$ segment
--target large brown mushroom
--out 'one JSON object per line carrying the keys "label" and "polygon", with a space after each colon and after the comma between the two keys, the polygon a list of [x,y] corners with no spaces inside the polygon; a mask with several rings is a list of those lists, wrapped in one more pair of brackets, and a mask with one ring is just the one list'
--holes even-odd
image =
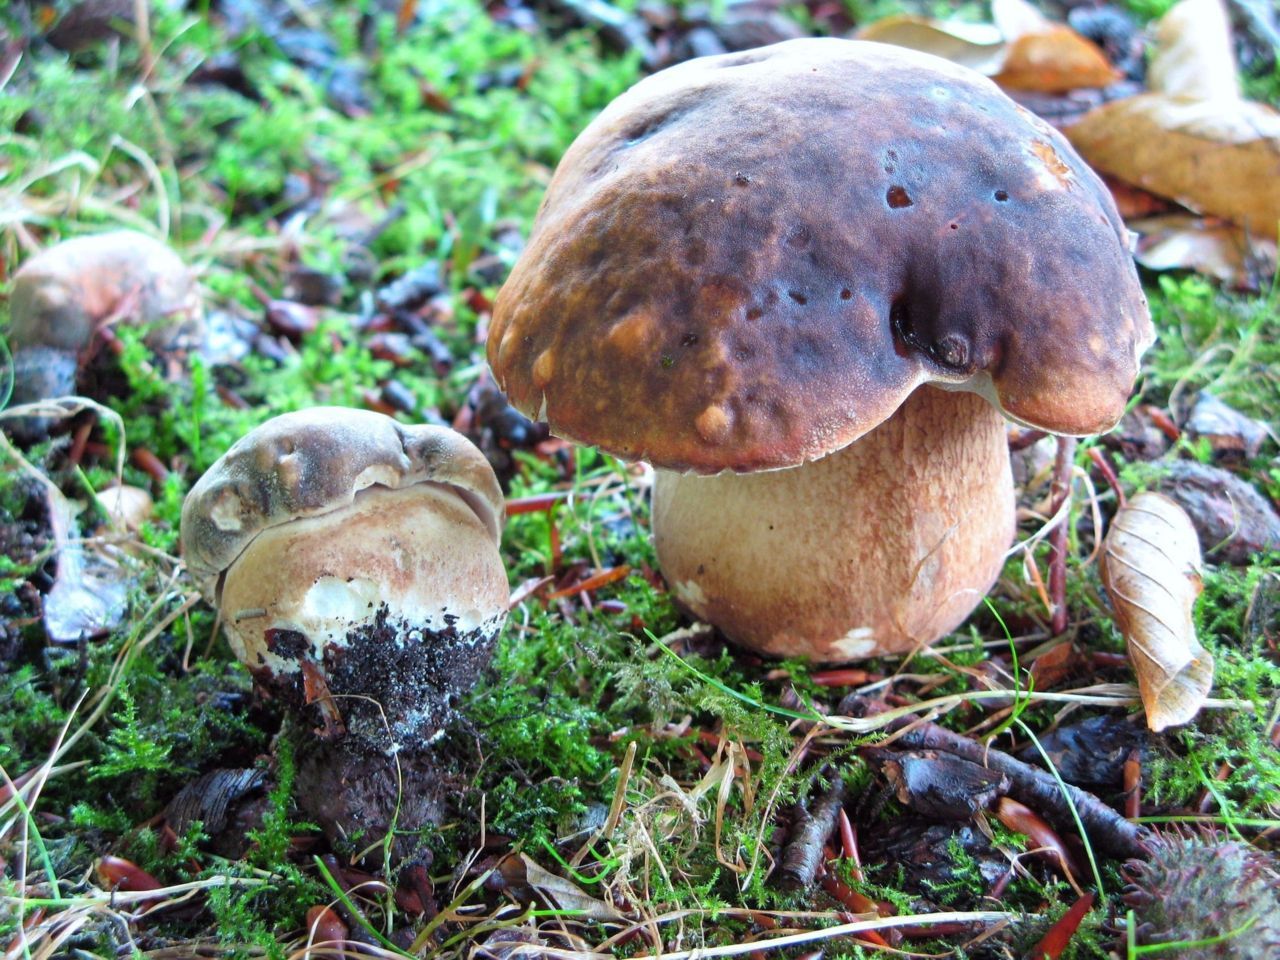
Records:
{"label": "large brown mushroom", "polygon": [[1013,531],[1013,499],[1002,415],[1056,433],[1087,434],[1108,429],[1120,417],[1152,331],[1121,221],[1107,191],[1061,136],[974,72],[918,52],[872,43],[814,38],[685,63],[647,78],[612,103],[572,144],[551,182],[526,249],[498,297],[488,345],[490,365],[517,409],[547,420],[556,434],[658,467],[652,522],[662,569],[679,602],[741,643],[765,653],[839,662],[928,644],[961,623],[997,577]]}
{"label": "large brown mushroom", "polygon": [[444,427],[405,425],[375,412],[320,406],[271,419],[233,445],[192,488],[183,506],[181,538],[184,560],[204,595],[220,609],[230,646],[265,688],[299,710],[310,704],[315,712],[297,727],[299,803],[334,836],[385,831],[394,823],[411,830],[438,818],[450,780],[429,748],[455,714],[456,703],[488,665],[495,638],[505,619],[509,588],[498,549],[504,510],[499,484],[485,457],[466,438]]}

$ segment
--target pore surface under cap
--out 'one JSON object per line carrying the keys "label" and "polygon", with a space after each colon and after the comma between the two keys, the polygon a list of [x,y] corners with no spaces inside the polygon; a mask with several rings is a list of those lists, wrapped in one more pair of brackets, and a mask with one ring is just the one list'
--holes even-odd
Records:
{"label": "pore surface under cap", "polygon": [[504,500],[497,479],[483,454],[463,436],[448,428],[428,425],[406,425],[376,412],[336,407],[316,407],[272,418],[236,442],[198,481],[184,501],[181,524],[182,551],[186,564],[206,598],[216,603],[219,578],[261,530],[298,518],[319,516],[350,504],[359,491],[376,484],[393,490],[423,482],[435,482],[456,488],[480,517],[495,545],[499,542]]}
{"label": "pore surface under cap", "polygon": [[1107,428],[1120,416],[1152,329],[1118,216],[1106,189],[1059,135],[977,74],[928,55],[883,45],[839,40],[799,40],[741,53],[690,61],[645,79],[609,106],[572,145],[554,176],[525,252],[498,297],[488,347],[490,365],[514,404],[564,436],[672,469],[712,472],[790,466],[839,449],[887,418],[918,384],[931,380],[986,394],[1017,419],[1061,433],[1088,433]]}

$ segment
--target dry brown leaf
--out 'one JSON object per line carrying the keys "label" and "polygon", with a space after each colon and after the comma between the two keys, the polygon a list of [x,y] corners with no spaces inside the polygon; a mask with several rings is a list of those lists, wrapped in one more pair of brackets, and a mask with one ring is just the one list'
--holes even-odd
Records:
{"label": "dry brown leaf", "polygon": [[1027,0],[992,0],[991,9],[993,22],[1006,40],[1011,41],[1026,35],[1041,33],[1053,26],[1052,22],[1036,7]]}
{"label": "dry brown leaf", "polygon": [[1101,579],[1114,607],[1116,621],[1126,640],[1129,657],[1135,672],[1149,727],[1154,731],[1189,722],[1201,708],[1211,689],[1214,667],[1212,656],[1198,644],[1192,617],[1193,606],[1202,589],[1200,548],[1195,529],[1186,513],[1171,498],[1159,493],[1141,492],[1118,510],[1103,544],[1100,565]]}
{"label": "dry brown leaf", "polygon": [[857,39],[887,43],[932,54],[973,69],[988,76],[998,72],[1004,60],[1005,44],[1000,31],[991,24],[955,23],[908,15],[887,17],[873,23],[858,32]]}
{"label": "dry brown leaf", "polygon": [[523,853],[513,853],[502,860],[498,869],[510,892],[522,901],[532,901],[534,892],[556,908],[574,913],[581,919],[605,922],[622,920],[620,913],[606,902],[590,895],[572,881],[544,869],[531,858]]}
{"label": "dry brown leaf", "polygon": [[1140,237],[1135,252],[1135,259],[1146,268],[1154,270],[1190,269],[1215,278],[1237,289],[1260,290],[1277,269],[1277,246],[1274,240],[1252,236],[1241,227],[1224,220],[1203,218],[1184,213],[1171,213],[1129,221],[1126,226]]}
{"label": "dry brown leaf", "polygon": [[1230,219],[1260,236],[1274,237],[1280,216],[1280,112],[1260,103],[1238,100],[1195,101],[1151,93],[1102,105],[1065,131],[1071,142],[1092,167],[1154,193],[1171,198],[1197,212]]}
{"label": "dry brown leaf", "polygon": [[1102,178],[1112,197],[1121,216],[1126,222],[1143,218],[1151,218],[1181,210],[1172,201],[1108,175],[1102,174]]}
{"label": "dry brown leaf", "polygon": [[1048,25],[1042,32],[1024,34],[1009,44],[1002,69],[993,79],[1005,89],[1047,92],[1061,92],[1082,88],[1102,88],[1119,80],[1121,76],[1097,46],[1065,25]]}
{"label": "dry brown leaf", "polygon": [[1148,68],[1148,81],[1151,90],[1172,96],[1203,100],[1240,98],[1240,86],[1232,47],[1231,30],[1222,0],[1181,0],[1156,24],[1154,38],[1155,53]]}

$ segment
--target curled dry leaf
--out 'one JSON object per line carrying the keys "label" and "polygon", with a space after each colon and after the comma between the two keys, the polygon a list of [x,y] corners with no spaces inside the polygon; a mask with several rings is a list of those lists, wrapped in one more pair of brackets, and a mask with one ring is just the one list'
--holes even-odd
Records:
{"label": "curled dry leaf", "polygon": [[888,43],[930,53],[994,77],[998,84],[1010,90],[1052,92],[1104,87],[1120,79],[1120,73],[1113,68],[1099,48],[1067,26],[1052,23],[1024,0],[1009,0],[994,5],[995,25],[936,20],[912,15],[893,16],[876,22],[858,32],[859,39]]}
{"label": "curled dry leaf", "polygon": [[999,29],[990,24],[941,21],[912,15],[898,15],[879,20],[860,30],[857,35],[858,39],[892,44],[936,55],[987,75],[998,73],[1004,61],[1005,53],[1004,38]]}
{"label": "curled dry leaf", "polygon": [[[1231,220],[1258,236],[1273,242],[1280,213],[1280,112],[1267,105],[1241,99],[1228,22],[1221,0],[1183,0],[1156,25],[1156,49],[1149,72],[1152,93],[1106,104],[1090,112],[1066,131],[1070,140],[1094,169],[1178,202],[1199,213]],[[1189,267],[1234,281],[1244,270],[1233,263],[1232,238],[1219,230],[1168,245],[1148,265]],[[1181,254],[1187,262],[1170,263]],[[1268,265],[1274,270],[1274,253]]]}
{"label": "curled dry leaf", "polygon": [[1069,877],[1082,872],[1079,866],[1073,862],[1072,855],[1060,835],[1037,813],[1025,805],[1007,797],[1001,797],[995,808],[995,816],[1007,829],[1028,836],[1034,850],[1047,862]]}
{"label": "curled dry leaf", "polygon": [[1103,544],[1100,566],[1101,579],[1114,607],[1117,624],[1124,635],[1150,728],[1155,731],[1190,721],[1199,710],[1211,689],[1214,667],[1212,657],[1198,642],[1191,613],[1202,587],[1200,548],[1195,529],[1185,511],[1173,500],[1160,493],[1143,492],[1118,511]]}
{"label": "curled dry leaf", "polygon": [[1240,100],[1186,100],[1155,92],[1108,103],[1094,110],[1066,130],[1067,137],[1093,168],[1174,200],[1195,211],[1229,219],[1262,236],[1273,236],[1280,216],[1280,112],[1263,104]]}
{"label": "curled dry leaf", "polygon": [[1234,472],[1188,460],[1172,460],[1163,465],[1158,483],[1160,490],[1171,498],[1186,512],[1199,537],[1201,549],[1216,563],[1249,565],[1262,553],[1280,550],[1280,517],[1268,499],[1251,484]]}
{"label": "curled dry leaf", "polygon": [[1043,31],[1020,36],[1009,44],[1001,71],[992,79],[1006,90],[1049,92],[1058,93],[1081,88],[1102,88],[1120,80],[1122,75],[1111,65],[1098,47],[1067,26],[1048,24]]}
{"label": "curled dry leaf", "polygon": [[587,893],[572,881],[546,870],[523,853],[513,853],[502,860],[497,869],[509,893],[523,902],[533,902],[540,898],[545,900],[554,908],[573,911],[583,918],[603,922],[618,921],[622,917],[611,905]]}
{"label": "curled dry leaf", "polygon": [[1185,213],[1169,213],[1164,215],[1128,220],[1127,227],[1140,237],[1134,254],[1138,263],[1151,270],[1190,269],[1219,280],[1235,289],[1256,291],[1264,288],[1274,270],[1277,259],[1277,246],[1274,240],[1252,234],[1241,227],[1226,220],[1199,217]]}
{"label": "curled dry leaf", "polygon": [[113,484],[96,493],[95,498],[107,517],[108,525],[115,530],[136,532],[151,516],[154,511],[154,501],[146,490],[134,486]]}
{"label": "curled dry leaf", "polygon": [[58,549],[57,571],[54,583],[43,600],[43,618],[48,638],[54,643],[70,644],[107,634],[122,621],[127,609],[127,570],[112,558],[81,540],[75,506],[53,486],[46,489],[50,529]]}
{"label": "curled dry leaf", "polygon": [[1041,33],[1053,26],[1052,22],[1034,5],[1026,0],[991,0],[991,14],[995,25],[1006,39],[1011,41],[1024,36]]}
{"label": "curled dry leaf", "polygon": [[992,0],[992,17],[1008,44],[1003,64],[994,79],[1002,87],[1008,90],[1060,93],[1075,89],[1105,87],[1121,78],[1121,74],[1109,62],[1099,47],[1068,26],[1051,22],[1033,5],[1025,0]]}
{"label": "curled dry leaf", "polygon": [[1240,456],[1250,459],[1258,456],[1264,444],[1272,432],[1268,424],[1250,417],[1228,405],[1212,393],[1203,390],[1198,396],[1184,424],[1185,431],[1193,438],[1206,440],[1216,455],[1225,456]]}

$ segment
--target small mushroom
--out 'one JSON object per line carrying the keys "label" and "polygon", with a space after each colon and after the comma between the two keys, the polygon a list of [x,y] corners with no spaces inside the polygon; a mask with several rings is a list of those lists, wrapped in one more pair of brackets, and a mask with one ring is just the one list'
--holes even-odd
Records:
{"label": "small mushroom", "polygon": [[154,512],[154,502],[148,491],[135,486],[114,484],[96,492],[95,499],[106,515],[109,526],[120,532],[137,532]]}
{"label": "small mushroom", "polygon": [[334,836],[388,827],[396,816],[402,784],[405,798],[395,823],[410,829],[438,817],[446,777],[435,775],[430,745],[454,717],[456,704],[486,666],[507,611],[508,585],[498,548],[504,505],[495,475],[482,454],[460,434],[441,426],[407,426],[381,414],[353,409],[318,407],[273,418],[234,444],[193,487],[182,508],[182,554],[203,595],[219,608],[230,645],[264,687],[296,709],[313,704],[324,727],[299,736],[298,802]]}
{"label": "small mushroom", "polygon": [[[25,262],[15,275],[10,301],[9,344],[15,355],[14,406],[75,393],[77,372],[102,327],[117,323],[148,327],[147,344],[158,351],[185,346],[201,333],[202,311],[193,275],[177,254],[163,243],[137,231],[121,230],[69,239],[48,248]],[[48,420],[26,418],[17,425],[19,436],[38,436],[48,430]]]}
{"label": "small mushroom", "polygon": [[487,353],[497,381],[520,411],[548,421],[553,433],[656,466],[652,525],[662,570],[679,603],[738,642],[764,653],[842,662],[931,644],[961,623],[995,581],[1014,530],[1013,498],[1003,416],[1052,433],[1086,434],[1109,429],[1122,413],[1152,328],[1119,216],[1105,187],[1060,135],[974,72],[926,54],[887,45],[832,39],[808,39],[688,62],[646,78],[610,105],[571,145],[551,182],[527,246],[496,300]]}

